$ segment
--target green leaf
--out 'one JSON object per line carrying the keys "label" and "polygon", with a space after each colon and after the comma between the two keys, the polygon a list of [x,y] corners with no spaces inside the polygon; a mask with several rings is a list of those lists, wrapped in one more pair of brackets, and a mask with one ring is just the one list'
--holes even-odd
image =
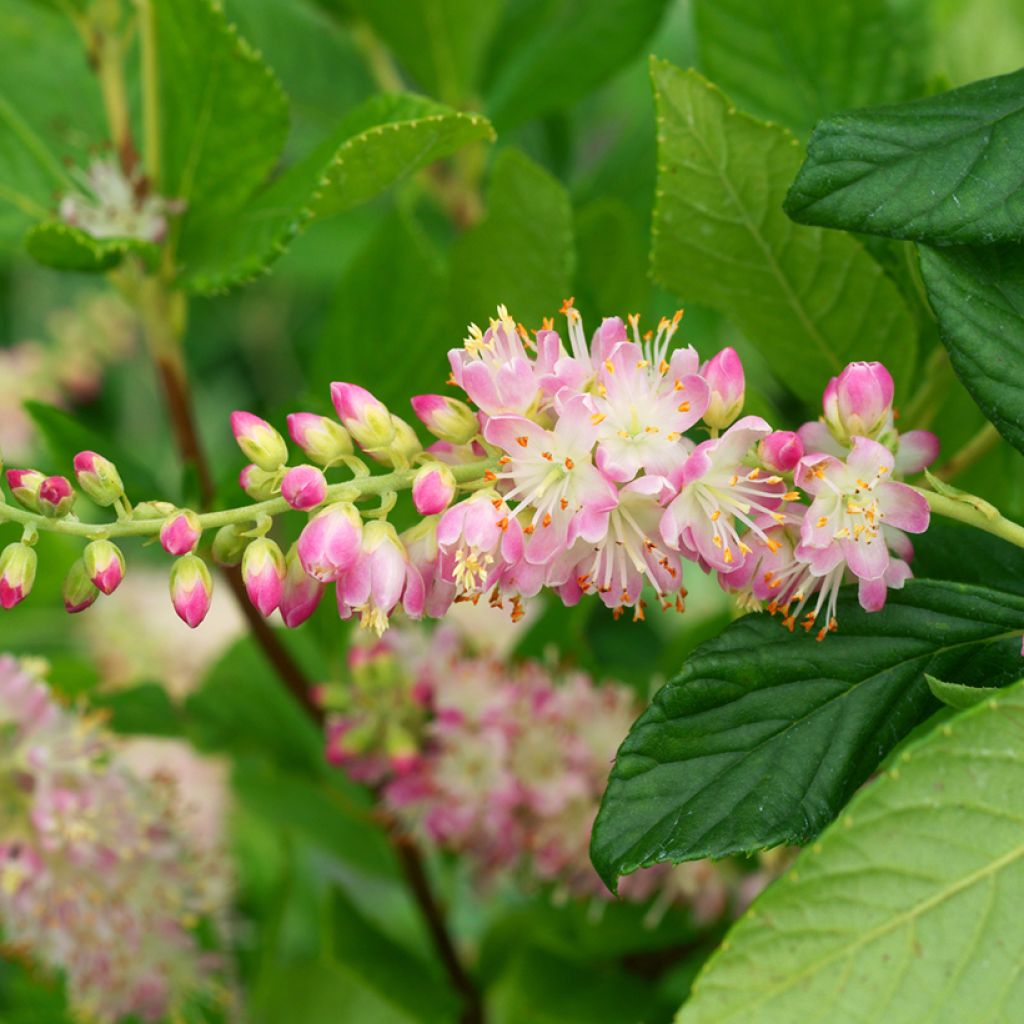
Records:
{"label": "green leaf", "polygon": [[994,1024],[1015,1019],[1024,990],[1020,968],[1021,930],[1018,909],[1024,894],[1024,845],[1021,840],[1024,817],[1024,688],[1017,686],[945,722],[905,750],[891,770],[856,796],[847,811],[810,850],[803,851],[789,875],[770,887],[739,922],[697,980],[692,997],[679,1014],[677,1024],[778,1024],[783,1021],[819,1020],[837,1024],[872,1021],[900,1024],[934,1021]]}
{"label": "green leaf", "polygon": [[924,18],[887,0],[845,0],[824,4],[811,0],[770,0],[754,4],[738,0],[697,0],[695,11],[701,69],[743,109],[765,119],[778,120],[804,138],[821,118],[845,109],[894,102],[918,96],[924,91],[928,54],[923,37]]}
{"label": "green leaf", "polygon": [[849,592],[840,602],[838,631],[819,644],[812,635],[792,635],[766,615],[747,615],[692,655],[677,678],[661,689],[621,746],[593,833],[591,851],[594,865],[607,883],[642,866],[757,850],[783,843],[804,842],[820,832],[893,746],[938,707],[924,680],[925,673],[970,682],[1008,682],[1020,676],[1020,636],[1024,628],[1024,597],[961,584],[910,581],[902,591],[891,592],[884,612],[865,614]]}
{"label": "green leaf", "polygon": [[493,139],[493,129],[484,117],[457,112],[420,96],[409,94],[380,94],[353,110],[331,136],[228,218],[219,216],[186,224],[179,250],[185,285],[202,293],[221,291],[259,275],[286,250],[289,243],[315,217],[330,216],[364,203],[414,172],[472,142]]}
{"label": "green leaf", "polygon": [[[436,297],[444,294],[447,283],[443,266],[429,247],[418,226],[400,213],[388,218],[338,283],[312,364],[309,382],[311,389],[322,387],[324,381],[347,380],[364,384],[398,415],[407,416],[410,396],[434,390],[447,373],[446,352],[452,341],[440,334],[443,306]],[[368,326],[372,324],[372,343],[368,337]],[[390,369],[385,375],[380,372],[383,365]]]}
{"label": "green leaf", "polygon": [[1024,246],[1004,245],[980,247],[957,247],[945,249],[920,248],[921,274],[939,323],[940,333],[957,375],[987,417],[1007,440],[1024,453],[1024,250]]}
{"label": "green leaf", "polygon": [[402,3],[381,3],[377,0],[349,0],[349,6],[365,19],[425,92],[451,104],[459,105],[474,94],[483,58],[501,13],[502,0],[406,0]]}
{"label": "green leaf", "polygon": [[265,179],[282,152],[288,129],[288,102],[275,76],[258,55],[239,35],[213,0],[159,0],[150,5],[153,26],[159,113],[160,167],[159,191],[165,196],[187,200],[186,220],[204,216],[211,210],[228,210],[246,199]]}
{"label": "green leaf", "polygon": [[60,222],[49,220],[36,225],[30,229],[25,238],[26,250],[40,263],[58,270],[95,273],[107,270],[119,264],[127,254],[138,254],[149,266],[155,266],[159,259],[159,246],[134,238],[96,238],[83,231]]}
{"label": "green leaf", "polygon": [[164,687],[154,683],[144,683],[130,688],[109,693],[94,694],[90,698],[90,705],[110,714],[108,725],[115,731],[123,734],[171,737],[181,737],[184,733],[184,720],[181,710],[171,699]]}
{"label": "green leaf", "polygon": [[639,53],[658,27],[668,0],[603,0],[600,4],[583,0],[519,0],[507,7],[505,20],[496,36],[486,88],[487,112],[502,131],[555,110],[569,109],[618,72]]}
{"label": "green leaf", "polygon": [[786,197],[786,212],[800,222],[938,244],[982,244],[1024,240],[1024,172],[1017,154],[1024,143],[1024,70],[982,81],[933,97],[897,105],[837,115],[820,124],[811,137],[806,161]]}
{"label": "green leaf", "polygon": [[577,306],[586,313],[601,315],[615,311],[640,311],[647,307],[651,291],[644,268],[646,240],[646,232],[638,218],[626,204],[614,198],[603,198],[594,201],[577,212],[575,223],[576,234],[578,239]]}
{"label": "green leaf", "polygon": [[1002,692],[1000,688],[980,686],[966,686],[962,684],[948,682],[926,674],[925,678],[928,686],[934,697],[949,707],[960,710],[968,708]]}
{"label": "green leaf", "polygon": [[1024,596],[1024,554],[1015,545],[975,528],[941,519],[933,519],[926,533],[914,539],[913,570],[918,577],[935,580],[946,580],[986,586]]}
{"label": "green leaf", "polygon": [[468,320],[485,322],[487,317],[494,316],[497,304],[506,304],[511,314],[526,325],[539,327],[543,317],[552,314],[569,294],[575,260],[571,206],[564,188],[554,177],[515,149],[502,149],[493,165],[485,219],[458,239],[452,255],[452,308],[457,310],[461,326]]}
{"label": "green leaf", "polygon": [[802,398],[818,403],[824,382],[852,359],[884,359],[899,387],[908,381],[916,359],[916,327],[906,304],[893,283],[856,240],[846,235],[793,225],[781,210],[782,199],[799,163],[798,143],[787,130],[757,121],[736,110],[716,87],[693,71],[685,72],[665,62],[652,61],[659,134],[659,163],[652,260],[653,275],[682,300],[711,306],[725,314],[765,355],[789,388]]}

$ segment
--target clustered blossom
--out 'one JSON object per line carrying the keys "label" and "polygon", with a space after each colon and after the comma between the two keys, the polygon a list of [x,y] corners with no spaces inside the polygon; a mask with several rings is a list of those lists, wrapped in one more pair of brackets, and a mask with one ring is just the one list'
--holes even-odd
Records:
{"label": "clustered blossom", "polygon": [[[525,886],[547,885],[559,897],[604,898],[608,895],[588,858],[588,839],[615,750],[638,711],[632,690],[617,684],[596,685],[584,672],[569,672],[556,677],[539,663],[527,662],[513,668],[495,657],[468,654],[455,632],[441,629],[431,636],[410,628],[394,630],[372,647],[355,646],[349,655],[349,679],[322,687],[321,699],[333,711],[328,720],[327,755],[358,781],[377,787],[384,807],[402,826],[431,844],[466,855],[482,882],[502,873],[516,875]],[[741,878],[728,867],[699,862],[673,867],[664,863],[622,879],[620,896],[639,903],[657,896],[656,912],[673,902],[689,906],[700,922],[717,918],[728,908]]]}
{"label": "clustered blossom", "polygon": [[97,723],[60,706],[46,687],[9,656],[0,656],[0,773],[5,811],[0,829],[0,923],[6,944],[50,969],[63,971],[70,1005],[79,1019],[113,1023],[130,1014],[143,1021],[158,1021],[213,993],[215,963],[199,949],[191,928],[216,907],[218,866],[192,847],[182,830],[174,785],[166,776],[144,781],[128,770]]}

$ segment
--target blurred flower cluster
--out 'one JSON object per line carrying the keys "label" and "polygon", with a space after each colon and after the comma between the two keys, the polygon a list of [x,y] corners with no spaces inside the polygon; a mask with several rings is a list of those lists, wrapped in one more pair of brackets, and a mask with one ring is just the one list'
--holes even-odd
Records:
{"label": "blurred flower cluster", "polygon": [[[609,896],[588,858],[589,836],[614,753],[639,711],[633,690],[618,684],[599,685],[580,671],[554,673],[536,661],[513,665],[496,657],[470,652],[456,631],[444,627],[431,635],[411,627],[393,630],[374,645],[351,648],[348,680],[321,687],[321,699],[328,709],[327,756],[355,779],[378,789],[382,805],[405,830],[435,846],[464,855],[482,882],[511,874],[525,887],[550,886],[556,897],[605,898]],[[655,915],[674,903],[688,906],[700,923],[715,919],[737,903],[749,899],[768,878],[763,871],[743,876],[730,865],[695,862],[675,867],[665,864],[639,871],[621,881],[620,896],[635,903],[655,899]]]}
{"label": "blurred flower cluster", "polygon": [[226,877],[219,856],[195,845],[184,830],[176,785],[167,775],[145,780],[131,772],[98,722],[64,708],[54,700],[47,686],[11,657],[0,657],[0,788],[4,809],[0,831],[0,925],[8,947],[51,969],[63,971],[71,1010],[82,1019],[110,1023],[130,1014],[143,1021],[159,1021],[190,1004],[218,996],[217,958],[202,950],[193,930],[223,904]]}

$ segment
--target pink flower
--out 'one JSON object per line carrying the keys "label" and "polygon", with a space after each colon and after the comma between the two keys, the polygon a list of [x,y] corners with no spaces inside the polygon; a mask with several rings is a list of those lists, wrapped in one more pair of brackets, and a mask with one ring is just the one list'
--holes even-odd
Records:
{"label": "pink flower", "polygon": [[578,536],[595,543],[603,537],[607,529],[608,514],[618,501],[615,486],[592,464],[591,453],[598,436],[598,418],[587,395],[574,395],[560,406],[557,422],[550,431],[521,416],[492,416],[485,428],[485,439],[505,452],[498,478],[512,485],[505,498],[533,511],[529,525],[523,529],[529,537],[525,553],[527,560],[536,564],[545,563],[558,550],[573,543]]}
{"label": "pink flower", "polygon": [[288,470],[281,482],[281,496],[296,510],[304,511],[312,509],[320,505],[327,499],[327,481],[322,471],[314,466],[308,465],[301,465]]}
{"label": "pink flower", "polygon": [[473,597],[493,587],[508,568],[523,556],[523,531],[504,499],[493,490],[482,490],[447,510],[441,517],[437,527],[437,542],[441,553],[440,566],[443,578],[455,585],[457,596]]}
{"label": "pink flower", "polygon": [[98,540],[90,543],[83,552],[83,561],[87,576],[93,585],[102,593],[106,595],[112,594],[122,582],[125,572],[124,558],[120,550],[108,540]]}
{"label": "pink flower", "polygon": [[246,411],[236,411],[231,414],[231,426],[235,439],[245,456],[262,469],[269,472],[277,470],[287,462],[288,456],[287,447],[283,438],[268,422]]}
{"label": "pink flower", "polygon": [[351,439],[344,427],[325,416],[303,412],[288,414],[287,421],[290,436],[312,462],[321,466],[329,466],[337,462],[344,456],[352,454],[353,448]]}
{"label": "pink flower", "polygon": [[433,436],[454,445],[467,444],[481,432],[477,416],[467,404],[450,397],[432,394],[426,394],[412,397],[411,404],[416,415]]}
{"label": "pink flower", "polygon": [[302,567],[310,577],[322,583],[333,582],[354,564],[359,555],[362,535],[362,520],[355,506],[347,502],[339,502],[328,506],[317,513],[304,528],[297,543],[297,550]]}
{"label": "pink flower", "polygon": [[317,608],[321,600],[325,589],[323,585],[309,576],[303,568],[298,553],[297,545],[292,545],[285,559],[285,575],[283,579],[279,609],[286,628],[295,628],[307,620]]}
{"label": "pink flower", "polygon": [[745,393],[745,378],[742,363],[736,351],[730,347],[725,347],[701,367],[701,374],[705,379],[710,389],[710,400],[703,420],[714,429],[726,429],[737,418],[742,410]]}
{"label": "pink flower", "polygon": [[[890,567],[890,557],[886,538],[882,532],[885,525],[917,534],[926,530],[929,522],[929,509],[926,499],[911,487],[891,480],[894,465],[892,453],[879,443],[863,437],[854,437],[852,451],[844,463],[829,455],[804,456],[797,468],[796,484],[815,498],[803,520],[798,556],[812,564],[817,574],[823,574],[843,561],[859,579],[870,582],[884,580]],[[878,604],[878,589],[871,587],[869,603]]]}
{"label": "pink flower", "polygon": [[34,549],[28,545],[20,542],[15,542],[6,546],[0,554],[0,607],[8,611],[18,604],[30,593],[35,580],[38,562],[38,558]]}
{"label": "pink flower", "polygon": [[41,512],[49,518],[60,518],[68,514],[72,509],[75,499],[75,493],[69,481],[64,476],[51,476],[44,479],[39,486],[38,496],[38,505]]}
{"label": "pink flower", "polygon": [[162,526],[159,535],[160,542],[165,551],[171,555],[178,556],[189,554],[195,550],[201,537],[202,530],[198,516],[190,510],[180,510],[167,518]]}
{"label": "pink flower", "polygon": [[854,362],[847,365],[839,375],[830,380],[823,394],[823,404],[826,424],[838,441],[848,444],[856,435],[874,439],[892,423],[892,406],[894,394],[894,383],[887,369],[880,362]]}
{"label": "pink flower", "polygon": [[124,495],[124,486],[116,467],[111,461],[92,451],[83,451],[75,455],[73,462],[74,469],[79,485],[91,500],[102,507],[107,507],[113,504]]}
{"label": "pink flower", "polygon": [[771,433],[771,428],[760,417],[748,416],[738,421],[721,436],[698,445],[680,471],[671,478],[679,492],[665,510],[661,519],[661,532],[665,542],[708,566],[725,571],[738,567],[750,549],[736,527],[740,523],[756,535],[764,532],[755,520],[759,515],[772,512],[779,504],[784,490],[780,476],[763,476],[759,468],[750,469],[743,461],[756,443]]}
{"label": "pink flower", "polygon": [[39,492],[42,484],[46,478],[41,472],[33,469],[9,469],[6,473],[7,483],[16,501],[28,510],[35,512],[39,512]]}
{"label": "pink flower", "polygon": [[173,607],[180,618],[191,628],[196,628],[205,618],[209,610],[212,598],[213,581],[208,569],[203,561],[194,554],[189,553],[177,559],[172,568],[170,579],[170,589]]}
{"label": "pink flower", "polygon": [[787,473],[792,471],[804,454],[804,445],[799,434],[791,431],[774,431],[761,441],[758,447],[759,458],[766,468],[775,473]]}
{"label": "pink flower", "polygon": [[937,459],[940,447],[939,440],[935,434],[926,430],[912,430],[898,434],[895,461],[895,471],[902,475],[913,475],[922,471]]}
{"label": "pink flower", "polygon": [[257,538],[248,545],[243,556],[241,572],[250,601],[264,617],[271,615],[281,603],[285,573],[284,557],[278,545],[273,541],[266,538]]}
{"label": "pink flower", "polygon": [[412,493],[413,503],[420,515],[432,515],[441,513],[450,505],[455,495],[456,487],[456,480],[450,469],[442,463],[427,463],[419,470],[413,480]]}
{"label": "pink flower", "polygon": [[442,618],[448,611],[456,595],[456,586],[446,575],[441,563],[441,551],[438,541],[439,515],[427,516],[413,527],[399,535],[411,565],[419,574],[424,585],[424,598],[423,615],[432,618]]}

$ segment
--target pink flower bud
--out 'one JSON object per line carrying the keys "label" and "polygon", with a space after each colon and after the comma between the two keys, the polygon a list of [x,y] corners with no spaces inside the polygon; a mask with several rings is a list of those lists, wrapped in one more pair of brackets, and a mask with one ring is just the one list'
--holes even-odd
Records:
{"label": "pink flower bud", "polygon": [[416,415],[431,434],[441,440],[456,445],[467,444],[480,433],[479,421],[471,408],[464,402],[442,395],[429,394],[412,397],[411,404]]}
{"label": "pink flower bud", "polygon": [[303,568],[309,576],[322,583],[334,581],[354,564],[359,554],[362,534],[362,521],[355,506],[345,501],[328,506],[317,513],[304,528],[297,543],[298,554]]}
{"label": "pink flower bud", "polygon": [[30,511],[39,512],[39,490],[45,478],[41,472],[33,469],[9,469],[6,474],[7,482],[16,501]]}
{"label": "pink flower bud", "polygon": [[108,540],[97,540],[88,545],[83,554],[83,561],[87,577],[100,592],[106,595],[112,594],[124,579],[125,567],[124,558],[120,550]]}
{"label": "pink flower bud", "polygon": [[35,580],[38,558],[33,548],[21,542],[16,542],[6,546],[0,556],[0,606],[7,611],[22,601],[30,592]]}
{"label": "pink flower bud", "polygon": [[72,509],[75,499],[75,493],[69,481],[64,476],[52,476],[44,479],[40,485],[38,495],[38,503],[40,511],[49,518],[61,518],[67,515]]}
{"label": "pink flower bud", "polygon": [[331,384],[331,397],[338,415],[346,429],[359,446],[368,452],[386,449],[395,440],[395,426],[389,410],[367,390],[355,384],[336,382]]}
{"label": "pink flower bud", "polygon": [[285,475],[281,483],[281,495],[294,509],[304,511],[312,509],[320,505],[325,501],[327,492],[327,483],[322,470],[310,465],[302,465],[291,469]]}
{"label": "pink flower bud", "polygon": [[455,495],[456,485],[455,477],[448,467],[439,463],[424,465],[417,473],[413,481],[412,496],[414,504],[420,515],[427,516],[441,513],[450,505]]}
{"label": "pink flower bud", "polygon": [[894,383],[888,370],[880,362],[855,362],[848,364],[839,375],[830,380],[823,394],[825,421],[835,437],[843,444],[849,444],[852,436],[875,438],[891,424]]}
{"label": "pink flower bud", "polygon": [[63,599],[65,610],[70,614],[77,614],[91,607],[99,595],[99,590],[91,580],[83,559],[78,559],[70,568],[63,584]]}
{"label": "pink flower bud", "polygon": [[198,516],[190,510],[179,510],[165,521],[160,531],[159,537],[161,545],[169,554],[177,556],[185,555],[194,551],[198,544],[202,532]]}
{"label": "pink flower bud", "polygon": [[430,618],[442,618],[447,612],[456,596],[455,584],[443,578],[440,562],[441,558],[437,535],[439,516],[430,516],[422,519],[414,526],[400,535],[411,565],[419,574],[424,585],[424,602],[423,613]]}
{"label": "pink flower bud", "polygon": [[707,425],[716,429],[725,429],[738,417],[743,408],[745,389],[745,379],[742,363],[736,351],[730,347],[726,347],[704,364],[700,371],[709,386],[711,394],[710,401],[703,418]]}
{"label": "pink flower bud", "polygon": [[306,574],[298,554],[297,545],[292,545],[285,560],[286,569],[279,610],[286,627],[295,628],[307,620],[313,613],[319,604],[325,589],[323,585]]}
{"label": "pink flower bud", "polygon": [[767,468],[776,472],[791,472],[804,454],[804,446],[800,437],[797,433],[789,431],[775,431],[761,441],[759,447],[759,455],[762,462]]}
{"label": "pink flower bud", "polygon": [[258,501],[266,500],[278,496],[280,489],[280,471],[269,472],[252,463],[243,468],[239,475],[239,484],[248,496]]}
{"label": "pink flower bud", "polygon": [[186,554],[175,562],[170,575],[170,590],[173,606],[179,617],[191,628],[196,628],[207,615],[211,603],[213,584],[209,570],[203,561],[194,554]]}
{"label": "pink flower bud", "polygon": [[285,573],[284,557],[278,545],[273,541],[266,538],[258,538],[250,543],[245,551],[242,562],[242,575],[250,601],[264,617],[269,616],[280,604],[282,593],[282,584]]}
{"label": "pink flower bud", "polygon": [[329,466],[336,462],[343,456],[351,454],[353,450],[352,441],[344,427],[327,417],[311,413],[299,412],[290,414],[287,418],[289,433],[293,440],[313,463],[322,466]]}
{"label": "pink flower bud", "polygon": [[268,422],[248,412],[236,411],[231,414],[231,427],[237,442],[246,457],[262,469],[268,471],[276,470],[287,462],[288,454],[284,438]]}
{"label": "pink flower bud", "polygon": [[74,457],[73,464],[76,476],[80,486],[90,499],[102,507],[110,506],[124,495],[124,486],[116,466],[106,458],[92,451],[82,451]]}

